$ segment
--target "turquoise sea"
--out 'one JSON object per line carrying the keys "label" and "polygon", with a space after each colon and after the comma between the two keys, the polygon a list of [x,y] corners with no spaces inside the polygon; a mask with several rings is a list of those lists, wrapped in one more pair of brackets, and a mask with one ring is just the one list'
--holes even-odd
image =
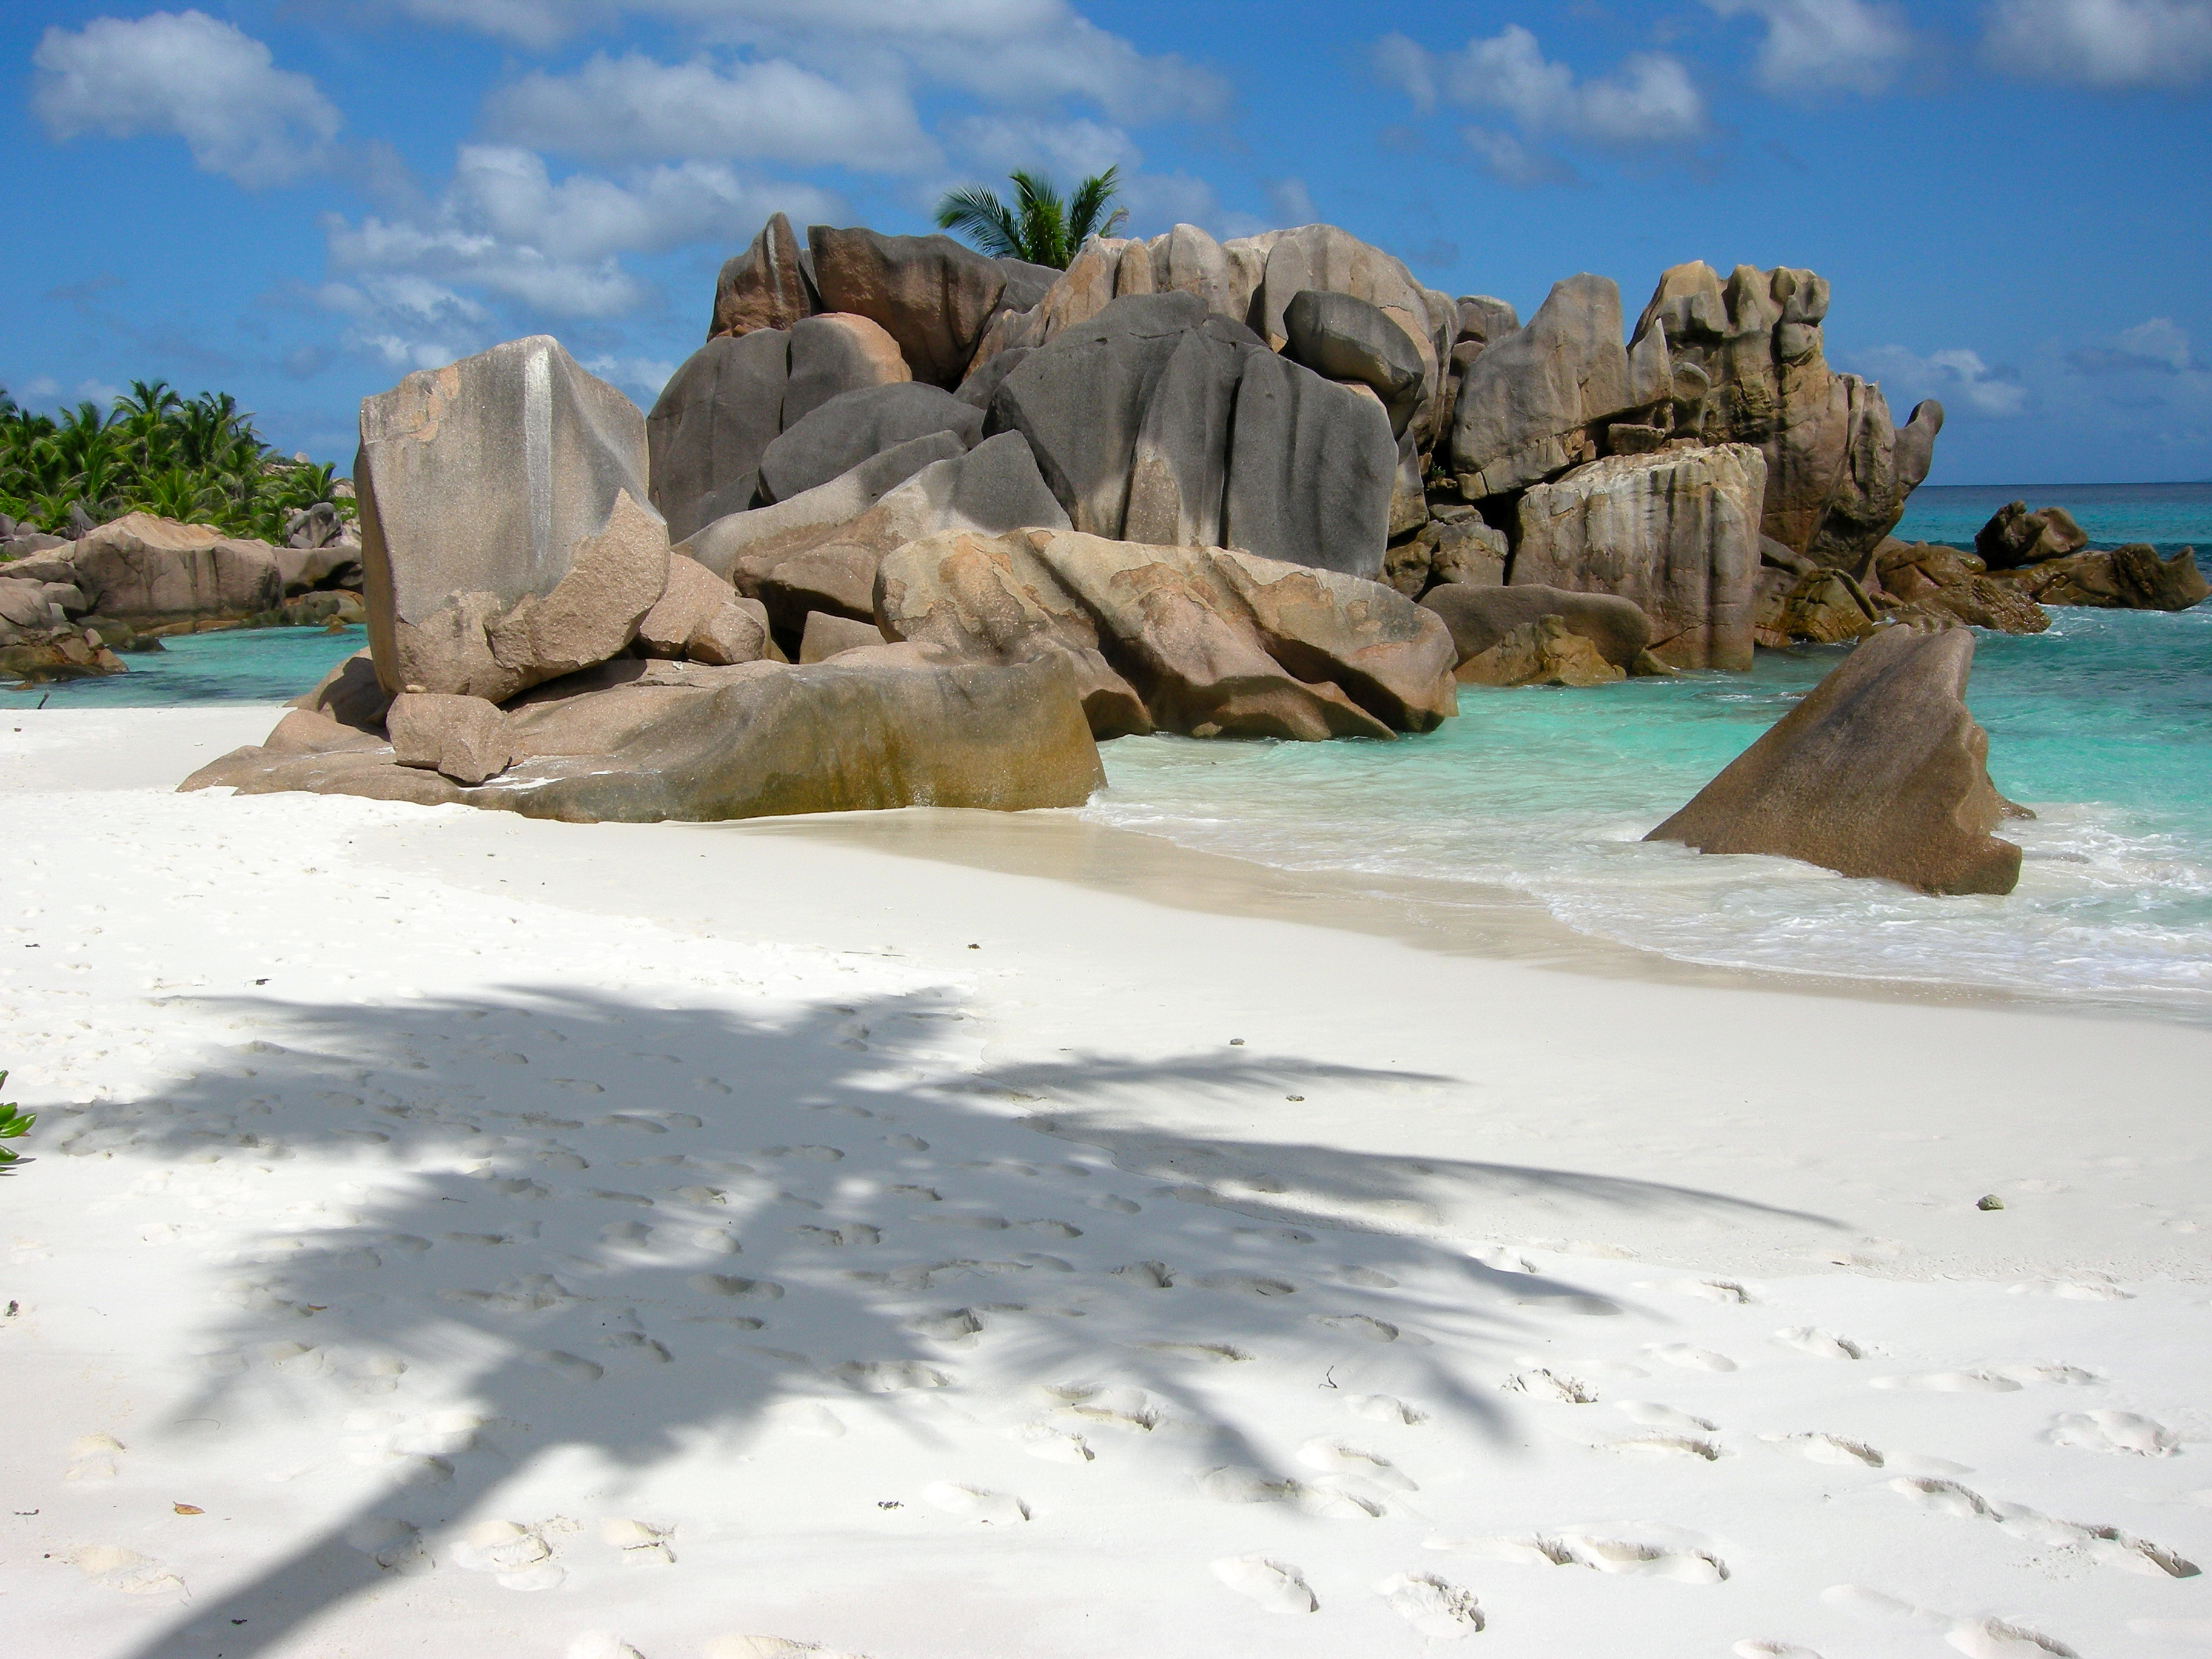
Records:
{"label": "turquoise sea", "polygon": [[[1777,860],[1705,857],[1639,840],[1758,736],[1841,658],[1836,647],[1762,653],[1749,675],[1698,674],[1593,689],[1465,690],[1460,719],[1421,738],[1310,744],[1125,738],[1103,746],[1110,784],[1085,811],[1092,821],[1284,869],[1423,881],[1431,896],[1459,884],[1478,902],[1502,887],[1531,897],[1576,931],[1687,961],[1770,970],[2027,990],[2132,1004],[2212,1018],[2212,605],[2183,615],[2063,610],[2044,635],[1979,635],[1968,702],[1990,735],[1990,769],[2000,789],[2039,815],[2002,828],[2027,853],[2021,884],[2010,896],[1936,899]],[[271,702],[297,694],[365,641],[359,629],[240,631],[178,638],[161,653],[131,657],[129,675],[0,695],[0,706],[141,706],[220,699]],[[2212,485],[1922,489],[1899,533],[1962,544],[2007,500],[2067,506],[2100,545],[2136,540],[2212,550]]]}

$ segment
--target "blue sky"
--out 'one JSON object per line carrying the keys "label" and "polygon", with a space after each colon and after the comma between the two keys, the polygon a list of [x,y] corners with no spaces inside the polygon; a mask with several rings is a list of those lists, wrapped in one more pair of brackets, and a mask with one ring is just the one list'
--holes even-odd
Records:
{"label": "blue sky", "polygon": [[1933,483],[2212,479],[2212,0],[1695,0],[1652,4],[1127,3],[1072,0],[210,0],[198,9],[17,2],[0,10],[7,258],[0,263],[0,383],[32,404],[107,395],[134,376],[235,392],[276,442],[349,465],[358,398],[500,339],[544,331],[643,403],[703,335],[716,268],[777,207],[810,221],[920,232],[942,189],[1039,164],[1064,179],[1117,162],[1139,233],[1188,220],[1223,236],[1321,218],[1393,251],[1437,289],[1504,296],[1528,315],[1555,279],[1587,269],[1615,277],[1632,317],[1668,264],[1806,265],[1831,278],[1830,360],[1881,380],[1897,415],[1931,394],[1949,410]]}

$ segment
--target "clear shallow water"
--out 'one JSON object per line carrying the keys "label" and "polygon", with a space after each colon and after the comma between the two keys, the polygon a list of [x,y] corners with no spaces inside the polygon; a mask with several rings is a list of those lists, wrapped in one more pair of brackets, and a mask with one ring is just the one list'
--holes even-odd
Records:
{"label": "clear shallow water", "polygon": [[1103,746],[1110,787],[1086,810],[1091,820],[1283,868],[1438,879],[1528,893],[1576,930],[1690,961],[1729,966],[2098,995],[2212,1016],[2212,607],[2178,616],[2066,610],[2038,637],[1979,636],[1968,703],[1990,734],[1992,775],[2000,789],[2041,815],[2000,828],[2027,853],[2021,886],[2008,897],[1934,898],[1778,860],[1705,857],[1639,838],[1701,788],[1841,659],[1839,647],[1760,653],[1753,673],[1632,680],[1589,690],[1464,689],[1461,716],[1431,736],[1389,742],[1219,744],[1169,738],[1125,738]]}
{"label": "clear shallow water", "polygon": [[43,697],[48,708],[148,707],[213,702],[282,702],[303,694],[345,657],[367,647],[366,629],[356,625],[332,634],[319,629],[289,628],[241,629],[172,637],[160,653],[133,653],[125,656],[126,674],[46,684],[23,691],[0,688],[0,708],[36,708]]}
{"label": "clear shallow water", "polygon": [[2131,542],[2148,542],[2167,553],[2182,545],[2194,545],[2205,556],[2203,566],[2212,568],[2212,483],[2188,483],[2051,486],[1923,486],[1909,498],[1905,514],[1896,532],[1900,538],[1972,547],[1974,533],[2008,501],[2023,499],[2031,509],[2056,506],[2064,507],[2092,538],[2092,546],[2108,547]]}

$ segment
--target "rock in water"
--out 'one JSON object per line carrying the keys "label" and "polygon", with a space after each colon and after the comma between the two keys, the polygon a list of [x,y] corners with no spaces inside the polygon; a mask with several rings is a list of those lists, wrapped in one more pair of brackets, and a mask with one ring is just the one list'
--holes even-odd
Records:
{"label": "rock in water", "polygon": [[1527,491],[1520,507],[1521,534],[1511,570],[1511,583],[1613,594],[1634,601],[1651,621],[1653,654],[1672,667],[1744,670],[1752,666],[1755,589],[1759,563],[1758,526],[1765,480],[1764,460],[1748,446],[1729,445],[1607,458]]}
{"label": "rock in water", "polygon": [[741,335],[763,329],[786,330],[814,310],[804,273],[797,238],[787,216],[780,212],[772,216],[745,252],[726,261],[719,275],[709,337]]}
{"label": "rock in water", "polygon": [[2087,546],[2089,537],[2063,507],[2049,507],[2030,513],[2023,501],[2014,501],[2001,508],[1974,536],[1974,549],[1987,570],[2009,569],[2075,554]]}
{"label": "rock in water", "polygon": [[928,805],[1012,810],[1079,805],[1105,780],[1064,660],[1010,666],[930,666],[896,658],[895,647],[806,668],[758,661],[729,668],[624,659],[537,690],[504,711],[516,759],[505,773],[480,787],[465,787],[437,772],[401,766],[382,744],[285,754],[264,747],[240,750],[194,774],[182,789],[230,786],[245,794],[300,790],[434,804],[457,803],[569,822],[711,821],[757,816]]}
{"label": "rock in water", "polygon": [[[1438,586],[1424,597],[1419,605],[1440,616],[1449,627],[1461,665],[1495,648],[1509,634],[1548,617],[1559,619],[1565,631],[1588,641],[1603,662],[1624,672],[1632,670],[1651,639],[1651,622],[1634,602],[1610,594],[1571,592],[1543,586],[1481,586],[1449,583]],[[1518,684],[1478,678],[1473,684]]]}
{"label": "rock in water", "polygon": [[1893,627],[1863,641],[1800,703],[1646,840],[1681,842],[1708,854],[1757,854],[1801,860],[1852,876],[1881,878],[1936,894],[2009,894],[2020,878],[2021,849],[1992,836],[2003,805],[1986,771],[1987,738],[1962,702],[1973,651],[1973,635],[1963,629],[1929,635]]}
{"label": "rock in water", "polygon": [[239,619],[276,607],[283,598],[283,562],[276,550],[261,542],[228,538],[211,526],[191,525],[133,512],[98,526],[77,541],[70,556],[69,581],[89,599],[99,616],[145,626],[190,620]]}
{"label": "rock in water", "polygon": [[2194,549],[2185,548],[2162,559],[2148,544],[2131,544],[2114,550],[2080,553],[2065,558],[2049,560],[2008,573],[2005,586],[2016,583],[2039,604],[2179,611],[2190,609],[2212,596],[2212,590],[2196,564]]}
{"label": "rock in water", "polygon": [[1607,659],[1594,642],[1572,630],[1564,617],[1551,615],[1515,627],[1488,649],[1460,663],[1455,676],[1459,684],[1500,687],[1516,687],[1552,684],[1571,687],[1587,687],[1623,679],[1626,670]]}
{"label": "rock in water", "polygon": [[626,396],[586,373],[550,336],[513,342],[438,370],[413,373],[392,392],[363,401],[356,473],[363,527],[364,595],[377,673],[390,693],[412,690],[480,696],[496,703],[544,680],[601,662],[623,650],[666,585],[669,554],[666,526],[647,501],[646,422]]}
{"label": "rock in water", "polygon": [[1455,710],[1450,672],[1456,657],[1443,623],[1381,584],[1217,548],[1145,546],[1070,532],[1035,530],[994,538],[955,531],[911,542],[884,558],[877,583],[877,620],[886,637],[921,644],[931,660],[1018,662],[1048,657],[1072,660],[1094,732],[1109,736],[1159,729],[1200,736],[1261,736],[1307,740],[1431,730]]}

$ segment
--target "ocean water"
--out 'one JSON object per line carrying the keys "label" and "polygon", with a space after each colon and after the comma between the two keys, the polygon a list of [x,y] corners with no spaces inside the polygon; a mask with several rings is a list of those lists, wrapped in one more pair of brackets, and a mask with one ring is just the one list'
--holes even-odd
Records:
{"label": "ocean water", "polygon": [[2005,487],[1992,486],[1924,486],[1912,495],[1896,534],[1905,540],[1941,543],[1971,548],[1975,532],[2010,501],[2024,500],[2031,509],[2056,505],[2069,512],[2091,538],[2092,547],[2111,547],[2131,542],[2148,542],[2166,554],[2183,545],[2197,546],[2212,568],[2212,482],[2193,483]]}
{"label": "ocean water", "polygon": [[[1584,690],[1463,689],[1460,716],[1434,734],[1389,742],[1219,744],[1170,738],[1125,738],[1103,745],[1109,786],[1085,811],[1093,821],[1288,870],[1464,884],[1472,897],[1504,887],[1531,896],[1574,930],[1686,961],[1758,969],[2020,990],[2135,1004],[2212,1019],[2212,605],[2179,615],[2063,609],[2040,636],[1978,635],[1967,702],[1990,737],[1990,771],[2000,790],[2039,814],[1999,828],[2024,848],[2023,878],[2012,896],[1936,898],[1777,859],[1704,856],[1640,838],[1688,799],[1842,659],[1841,647],[1760,653],[1753,672],[1634,680]],[[2212,485],[1921,491],[1903,533],[1962,543],[2007,500],[2066,503],[2100,543],[2149,540],[2212,550]]]}
{"label": "ocean water", "polygon": [[367,647],[367,629],[355,625],[331,634],[320,629],[283,628],[229,630],[169,638],[163,651],[126,654],[127,673],[42,684],[21,690],[0,687],[0,708],[94,708],[149,707],[210,702],[283,702],[307,691],[343,659]]}

